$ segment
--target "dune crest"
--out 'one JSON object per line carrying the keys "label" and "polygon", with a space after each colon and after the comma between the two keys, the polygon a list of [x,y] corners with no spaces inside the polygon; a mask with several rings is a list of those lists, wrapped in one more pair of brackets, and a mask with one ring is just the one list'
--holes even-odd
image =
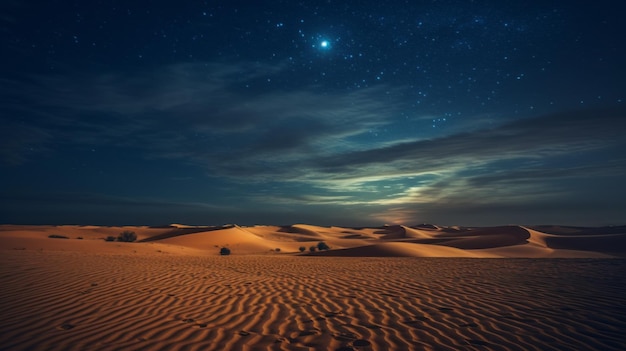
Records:
{"label": "dune crest", "polygon": [[[23,248],[27,249],[80,250],[100,248],[114,252],[114,246],[103,242],[106,237],[116,236],[123,231],[134,231],[139,241],[134,245],[165,245],[178,251],[184,249],[215,254],[220,247],[229,247],[233,254],[266,254],[272,252],[299,254],[304,249],[306,255],[328,256],[399,257],[480,257],[488,258],[499,257],[533,258],[556,257],[626,257],[626,227],[585,228],[550,226],[511,226],[472,228],[425,225],[414,226],[394,225],[367,228],[325,227],[303,224],[280,226],[263,225],[251,226],[226,225],[222,226],[189,226],[178,224],[157,227],[138,226],[114,227],[82,226],[34,226],[0,225],[0,249]],[[330,246],[330,251],[310,252],[320,241]],[[51,235],[83,240],[50,240]]]}

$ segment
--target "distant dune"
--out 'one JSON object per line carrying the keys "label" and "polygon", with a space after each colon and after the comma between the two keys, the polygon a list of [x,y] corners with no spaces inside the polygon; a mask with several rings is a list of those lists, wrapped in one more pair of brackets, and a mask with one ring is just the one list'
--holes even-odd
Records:
{"label": "distant dune", "polygon": [[[167,250],[179,252],[185,250],[208,254],[217,254],[220,247],[229,247],[233,255],[266,254],[270,251],[313,256],[383,257],[450,257],[493,258],[497,257],[522,258],[595,258],[626,257],[626,227],[589,228],[556,226],[536,226],[532,227],[512,226],[477,228],[443,227],[431,225],[423,225],[411,227],[398,225],[369,228],[324,227],[300,224],[288,226],[261,226],[247,227],[232,225],[221,227],[201,226],[176,225],[153,227],[40,226],[0,225],[0,249],[13,249],[17,248],[67,251],[78,250],[116,251],[115,246],[102,240],[108,236],[115,236],[125,229],[137,233],[138,241],[133,248],[138,251],[157,245]],[[309,248],[316,245],[321,241],[325,242],[331,250],[310,252]],[[84,240],[51,241],[47,236],[55,234],[74,239],[80,237]],[[306,251],[300,254],[299,247],[305,247]]]}
{"label": "distant dune", "polygon": [[[586,228],[554,226],[510,226],[483,228],[446,227],[430,225],[365,228],[323,227],[301,224],[286,226],[189,226],[179,224],[156,227],[38,226],[1,225],[0,235],[0,350],[86,350],[103,351],[126,350],[489,350],[625,350],[626,310],[626,227]],[[135,232],[137,242],[104,241],[108,237],[114,238],[124,231]],[[218,255],[223,246],[232,250],[229,256]]]}

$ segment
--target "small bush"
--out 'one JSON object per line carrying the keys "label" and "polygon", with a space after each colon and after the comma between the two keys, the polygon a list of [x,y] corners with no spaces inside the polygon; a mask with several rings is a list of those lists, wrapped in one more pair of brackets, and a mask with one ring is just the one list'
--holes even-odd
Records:
{"label": "small bush", "polygon": [[274,250],[275,252],[279,252],[282,250],[279,248],[275,248]]}
{"label": "small bush", "polygon": [[54,234],[52,234],[48,236],[48,238],[63,239],[69,239],[69,237],[62,235]]}
{"label": "small bush", "polygon": [[107,236],[104,240],[108,242],[112,242],[116,240],[117,239],[113,236]]}
{"label": "small bush", "polygon": [[121,233],[120,233],[117,238],[117,241],[122,242],[133,242],[137,240],[137,237],[135,233],[131,231],[125,231]]}
{"label": "small bush", "polygon": [[317,244],[317,247],[320,251],[325,250],[330,250],[330,248],[326,243],[322,241]]}
{"label": "small bush", "polygon": [[300,248],[299,246],[299,251],[302,252],[304,252],[306,249],[306,247],[302,246]]}
{"label": "small bush", "polygon": [[220,250],[220,255],[230,255],[231,251],[230,249],[226,247],[222,247]]}
{"label": "small bush", "polygon": [[83,240],[83,237],[79,237],[81,236],[77,237],[78,240]]}
{"label": "small bush", "polygon": [[317,247],[315,246],[311,246],[310,248],[309,246],[309,251],[311,252],[315,252],[317,249]]}

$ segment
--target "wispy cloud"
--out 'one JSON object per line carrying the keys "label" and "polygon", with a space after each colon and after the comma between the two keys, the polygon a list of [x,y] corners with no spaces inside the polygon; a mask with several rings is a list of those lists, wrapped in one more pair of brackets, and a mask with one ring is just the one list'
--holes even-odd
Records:
{"label": "wispy cloud", "polygon": [[246,86],[262,77],[278,74],[286,70],[283,65],[240,64],[236,65],[208,63],[204,64],[180,64],[128,74],[114,73],[103,73],[99,75],[74,73],[60,76],[35,77],[32,82],[10,82],[12,87],[5,86],[3,93],[19,90],[32,97],[32,101],[23,101],[15,104],[7,114],[12,115],[25,114],[27,123],[60,136],[54,143],[127,146],[142,150],[149,156],[180,160],[202,165],[221,163],[223,172],[232,172],[231,176],[238,176],[238,169],[244,169],[242,176],[250,177],[246,167],[229,167],[234,161],[255,159],[269,162],[302,160],[302,155],[325,155],[361,147],[350,138],[366,133],[370,129],[390,124],[399,107],[392,90],[382,87],[331,93],[308,86],[288,91]]}
{"label": "wispy cloud", "polygon": [[[599,109],[551,115],[515,121],[490,129],[450,135],[438,139],[399,143],[366,150],[338,154],[311,160],[308,173],[301,180],[314,185],[320,193],[341,194],[333,203],[346,206],[361,205],[370,206],[372,217],[390,222],[402,221],[408,217],[444,218],[437,213],[473,213],[493,211],[499,213],[527,207],[537,209],[535,216],[541,214],[540,208],[556,210],[559,203],[580,201],[576,211],[582,212],[602,203],[615,203],[601,197],[609,194],[590,189],[599,189],[595,178],[616,190],[623,189],[617,180],[626,170],[626,160],[621,152],[626,146],[626,142],[620,135],[625,126],[623,109]],[[289,199],[295,202],[304,202],[307,198]]]}
{"label": "wispy cloud", "polygon": [[622,110],[592,110],[552,115],[514,121],[496,128],[451,135],[432,140],[420,140],[360,151],[335,155],[320,160],[321,165],[327,168],[329,173],[337,172],[342,173],[352,168],[378,164],[390,164],[407,160],[419,162],[415,167],[426,170],[440,167],[442,163],[459,160],[464,163],[519,158],[535,158],[552,155],[584,151],[597,148],[604,148],[610,143],[621,142],[620,131],[625,127],[624,117],[626,113]]}
{"label": "wispy cloud", "polygon": [[[204,64],[181,64],[127,74],[113,73],[36,77],[30,82],[6,82],[1,92],[8,97],[16,89],[28,92],[32,99],[3,105],[3,113],[15,118],[3,132],[1,156],[4,162],[16,164],[27,162],[31,153],[40,150],[52,150],[60,145],[88,145],[102,148],[114,147],[139,153],[141,157],[182,163],[203,169],[209,182],[214,178],[238,185],[249,201],[261,203],[269,198],[279,206],[327,205],[335,209],[359,206],[372,218],[398,219],[420,214],[432,216],[440,209],[485,208],[485,203],[500,204],[528,203],[534,201],[557,202],[570,187],[553,185],[565,179],[579,180],[591,177],[623,175],[626,161],[619,151],[626,147],[622,134],[626,126],[626,114],[623,108],[584,110],[509,121],[499,125],[486,123],[458,132],[430,135],[422,133],[400,139],[378,138],[369,131],[394,127],[399,112],[408,108],[399,101],[404,89],[385,86],[357,90],[326,92],[313,86],[295,87],[291,90],[248,88],[266,81],[264,77],[285,73],[287,66],[279,65],[208,63]],[[257,184],[281,184],[268,194],[258,189]],[[428,113],[413,116],[413,121],[427,124]],[[563,158],[569,158],[566,166],[560,164]]]}

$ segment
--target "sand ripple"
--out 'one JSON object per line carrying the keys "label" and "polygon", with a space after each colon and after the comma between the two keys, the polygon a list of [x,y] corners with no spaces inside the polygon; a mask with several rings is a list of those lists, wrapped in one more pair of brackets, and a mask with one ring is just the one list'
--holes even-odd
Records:
{"label": "sand ripple", "polygon": [[4,350],[406,350],[626,350],[623,332],[626,328],[625,282],[623,276],[626,260],[574,259],[563,260],[505,259],[489,260],[442,258],[358,258],[267,256],[196,257],[192,256],[87,254],[78,252],[40,252],[26,251],[3,251],[0,272],[2,299],[0,317],[0,348]]}

